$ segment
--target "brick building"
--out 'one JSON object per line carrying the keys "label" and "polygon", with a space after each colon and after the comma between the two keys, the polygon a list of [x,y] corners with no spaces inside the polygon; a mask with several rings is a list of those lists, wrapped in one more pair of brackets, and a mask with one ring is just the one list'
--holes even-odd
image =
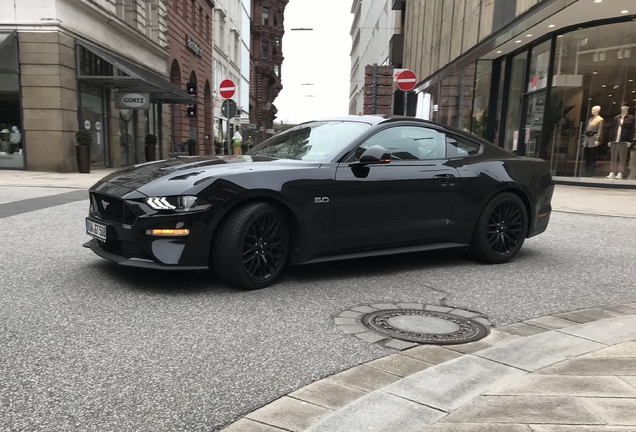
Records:
{"label": "brick building", "polygon": [[[180,88],[196,94],[196,98],[202,103],[198,105],[171,104],[171,145],[193,139],[197,140],[197,154],[213,154],[213,103],[211,83],[212,73],[212,24],[215,4],[210,0],[170,0],[168,6],[168,37],[170,77],[171,83]],[[195,108],[197,113],[188,112]]]}
{"label": "brick building", "polygon": [[264,140],[273,134],[267,132],[273,130],[273,123],[276,118],[277,110],[273,103],[282,89],[282,77],[281,66],[284,58],[282,52],[282,41],[284,33],[283,21],[284,17],[284,10],[289,0],[253,0],[252,5],[251,46],[250,101],[250,123],[256,124],[257,140]]}

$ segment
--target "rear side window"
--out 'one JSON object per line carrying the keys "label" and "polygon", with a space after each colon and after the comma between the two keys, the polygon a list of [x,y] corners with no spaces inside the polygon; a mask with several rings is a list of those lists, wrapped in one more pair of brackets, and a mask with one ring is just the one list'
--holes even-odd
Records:
{"label": "rear side window", "polygon": [[482,145],[457,135],[447,134],[446,139],[447,144],[448,148],[448,152],[449,158],[466,157],[476,155],[480,153]]}

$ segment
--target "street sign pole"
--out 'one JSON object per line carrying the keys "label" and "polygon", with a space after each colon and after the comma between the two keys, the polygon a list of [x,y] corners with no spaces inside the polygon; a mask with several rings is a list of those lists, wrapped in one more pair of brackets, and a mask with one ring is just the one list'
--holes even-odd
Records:
{"label": "street sign pole", "polygon": [[231,104],[230,99],[234,96],[236,89],[235,83],[231,80],[227,79],[223,80],[219,86],[219,93],[225,100],[223,103],[223,107],[225,110],[227,121],[227,143],[228,155],[233,155],[232,146],[230,140],[230,119],[235,115],[231,113]]}
{"label": "street sign pole", "polygon": [[[227,147],[228,155],[232,155],[233,154],[230,139],[230,119],[229,114],[228,114],[227,119],[227,131],[226,135],[227,143]],[[226,113],[227,113],[229,113],[230,109],[230,104],[229,99],[227,99],[223,102],[226,106]]]}
{"label": "street sign pole", "polygon": [[408,91],[404,91],[404,116],[407,116],[407,108],[408,104],[407,103]]}

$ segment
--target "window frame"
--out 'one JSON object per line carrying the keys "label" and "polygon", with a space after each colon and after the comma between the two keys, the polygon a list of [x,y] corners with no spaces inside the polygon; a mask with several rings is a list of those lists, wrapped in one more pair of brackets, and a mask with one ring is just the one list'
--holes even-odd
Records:
{"label": "window frame", "polygon": [[440,134],[444,146],[445,156],[441,157],[422,159],[392,159],[390,164],[397,164],[404,165],[416,163],[429,163],[432,161],[450,160],[446,135],[448,133],[444,130],[429,126],[431,125],[415,124],[410,123],[408,124],[390,124],[376,131],[372,135],[367,136],[352,149],[344,159],[342,163],[352,163],[358,161],[356,157],[356,150],[357,150],[375,136],[391,129],[400,128],[416,128],[423,129]]}
{"label": "window frame", "polygon": [[270,7],[263,6],[262,11],[262,25],[265,26],[269,26],[270,12]]}
{"label": "window frame", "polygon": [[[478,142],[469,138],[456,133],[446,131],[445,136],[447,149],[446,153],[448,159],[453,159],[453,160],[470,158],[479,156],[483,154],[484,150],[484,144]],[[463,155],[457,153],[458,146],[453,145],[450,141],[454,141],[458,143],[458,144],[462,142],[457,139],[458,138],[471,144],[473,144],[479,147],[478,153]]]}
{"label": "window frame", "polygon": [[263,41],[261,41],[261,59],[267,60],[269,57],[269,42]]}

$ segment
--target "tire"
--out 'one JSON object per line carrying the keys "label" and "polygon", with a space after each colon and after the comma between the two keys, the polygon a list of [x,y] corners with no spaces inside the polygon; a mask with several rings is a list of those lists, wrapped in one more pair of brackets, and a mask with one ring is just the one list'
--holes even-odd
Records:
{"label": "tire", "polygon": [[528,230],[528,218],[526,208],[522,201],[515,193],[504,192],[492,198],[484,208],[476,224],[468,251],[472,257],[485,263],[498,264],[508,262],[519,252],[525,240]]}
{"label": "tire", "polygon": [[262,289],[271,285],[279,278],[287,263],[290,252],[290,231],[287,219],[282,211],[274,205],[266,202],[257,202],[243,206],[234,211],[222,225],[218,234],[213,240],[211,261],[218,275],[229,284],[239,288],[250,290]]}

